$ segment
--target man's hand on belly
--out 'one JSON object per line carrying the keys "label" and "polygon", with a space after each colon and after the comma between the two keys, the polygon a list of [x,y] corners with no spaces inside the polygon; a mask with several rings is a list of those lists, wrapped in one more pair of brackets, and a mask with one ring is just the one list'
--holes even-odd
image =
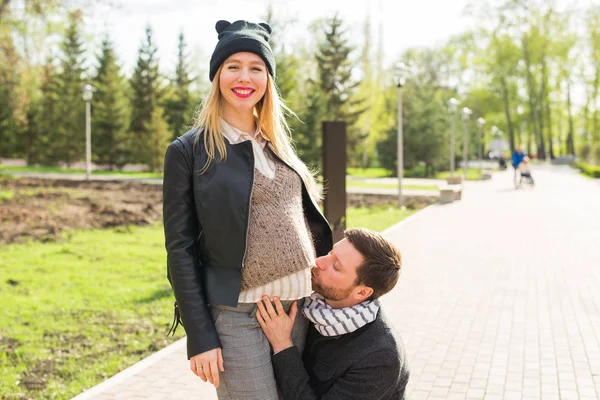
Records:
{"label": "man's hand on belly", "polygon": [[258,309],[256,317],[261,327],[273,349],[274,354],[293,346],[291,334],[297,312],[297,302],[295,301],[292,303],[289,316],[285,311],[278,297],[273,298],[274,307],[268,296],[263,296],[261,301],[256,302]]}

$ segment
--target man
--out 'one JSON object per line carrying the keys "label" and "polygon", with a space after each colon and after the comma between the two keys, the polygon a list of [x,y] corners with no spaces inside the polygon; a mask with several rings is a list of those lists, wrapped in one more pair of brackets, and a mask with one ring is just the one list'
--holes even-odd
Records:
{"label": "man", "polygon": [[515,188],[516,187],[518,187],[520,182],[518,182],[517,177],[517,173],[519,170],[519,165],[524,161],[526,157],[523,146],[521,145],[513,151],[512,156],[512,164],[514,171],[514,178],[513,176]]}
{"label": "man", "polygon": [[512,154],[512,164],[515,170],[516,170],[521,162],[523,162],[526,156],[524,150],[524,148],[521,144]]}
{"label": "man", "polygon": [[256,316],[273,349],[273,366],[277,383],[286,400],[393,399],[403,399],[409,374],[401,341],[395,337],[382,314],[378,298],[392,289],[397,282],[401,266],[401,256],[396,247],[377,233],[366,229],[350,229],[345,232],[345,238],[336,244],[328,255],[318,258],[312,270],[313,294],[301,307],[301,311],[312,324],[310,324],[303,357],[292,343],[291,330],[299,307],[294,303],[287,316],[278,298],[273,298],[274,308],[267,296],[257,303],[258,309]]}

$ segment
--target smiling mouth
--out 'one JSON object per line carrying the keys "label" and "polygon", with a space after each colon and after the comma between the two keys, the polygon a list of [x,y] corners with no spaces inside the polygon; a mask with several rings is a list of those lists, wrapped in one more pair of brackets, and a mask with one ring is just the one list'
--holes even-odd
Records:
{"label": "smiling mouth", "polygon": [[255,91],[256,90],[250,89],[232,89],[232,92],[238,97],[243,98],[247,98],[251,96]]}

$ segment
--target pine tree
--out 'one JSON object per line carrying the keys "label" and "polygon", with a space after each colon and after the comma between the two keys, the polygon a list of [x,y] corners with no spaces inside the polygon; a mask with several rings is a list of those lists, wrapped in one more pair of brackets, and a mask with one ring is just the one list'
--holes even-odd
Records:
{"label": "pine tree", "polygon": [[347,129],[348,159],[351,163],[354,159],[357,164],[360,157],[358,153],[360,142],[364,140],[364,136],[355,126],[356,121],[364,110],[363,102],[357,98],[356,93],[359,82],[352,81],[352,63],[350,55],[354,49],[346,38],[346,32],[342,21],[337,14],[325,21],[325,35],[318,45],[316,57],[318,68],[318,82],[325,99],[324,120],[346,121]]}
{"label": "pine tree", "polygon": [[156,106],[153,110],[151,120],[146,122],[145,127],[148,134],[148,142],[147,151],[144,155],[144,162],[151,171],[158,171],[162,169],[165,150],[171,136],[168,125],[164,117],[164,111],[161,106]]}
{"label": "pine tree", "polygon": [[16,126],[15,110],[17,106],[15,101],[18,76],[15,66],[16,62],[15,48],[11,36],[0,36],[0,120],[0,157],[10,157],[15,155],[16,145],[18,138],[18,134]]}
{"label": "pine tree", "polygon": [[[131,118],[129,128],[129,145],[132,151],[132,161],[144,163],[150,166],[151,153],[156,150],[152,148],[153,144],[151,139],[152,131],[152,123],[155,112],[155,108],[159,107],[161,100],[161,94],[159,68],[157,53],[157,48],[154,43],[152,29],[149,24],[146,28],[146,39],[139,49],[139,54],[136,67],[131,80],[132,99],[131,106]],[[164,147],[160,149],[164,153]]]}
{"label": "pine tree", "polygon": [[326,118],[330,120],[342,120],[351,125],[355,122],[359,114],[356,107],[359,103],[353,98],[358,82],[352,81],[352,63],[349,57],[353,49],[345,37],[346,32],[343,26],[343,21],[336,15],[326,21],[324,40],[319,43],[316,57],[318,65],[318,74],[320,86],[326,97]]}
{"label": "pine tree", "polygon": [[[277,68],[276,85],[284,102],[298,117],[291,115],[286,115],[287,122],[291,130],[294,143],[299,157],[308,165],[312,167],[319,167],[321,161],[320,140],[321,127],[316,125],[320,124],[322,103],[319,89],[315,82],[307,77],[301,67],[302,62],[310,61],[312,54],[299,54],[297,49],[288,52],[283,42],[283,32],[295,22],[291,20],[281,20],[276,18],[273,7],[269,4],[264,20],[273,28],[273,33],[270,37],[270,44],[274,52]],[[300,82],[308,82],[301,85]]]}
{"label": "pine tree", "polygon": [[92,108],[93,115],[92,122],[92,152],[94,161],[103,164],[108,164],[111,169],[124,166],[128,152],[126,139],[127,111],[127,103],[124,91],[124,80],[120,73],[115,53],[111,42],[107,36],[103,41],[101,53],[98,58],[98,69],[94,81],[96,92],[93,99]]}
{"label": "pine tree", "polygon": [[80,14],[72,13],[69,17],[69,25],[62,45],[61,70],[58,77],[58,93],[59,97],[58,110],[57,129],[52,135],[56,145],[52,159],[65,161],[69,167],[71,163],[84,158],[85,154],[85,106],[82,99],[83,75],[85,71],[84,64],[84,51],[83,44],[80,34]]}
{"label": "pine tree", "polygon": [[43,71],[39,98],[33,101],[27,113],[27,124],[24,132],[25,152],[25,156],[28,165],[41,164],[50,165],[58,163],[59,152],[58,148],[61,144],[57,140],[57,127],[59,119],[59,109],[60,105],[58,76],[55,67],[52,62],[52,56],[48,58],[42,69]]}
{"label": "pine tree", "polygon": [[187,45],[182,31],[179,36],[178,47],[178,59],[175,74],[175,78],[172,82],[171,91],[168,98],[165,102],[165,113],[166,119],[169,124],[173,139],[184,133],[191,121],[194,110],[194,104],[190,90],[190,84],[194,81],[190,76],[188,61],[188,55],[186,52]]}
{"label": "pine tree", "polygon": [[302,160],[308,165],[320,169],[322,161],[322,154],[321,150],[322,140],[322,127],[324,102],[325,100],[316,82],[309,80],[307,86],[305,102],[305,109],[299,110],[299,116],[303,122],[295,127],[294,136],[296,140],[296,145],[298,153]]}

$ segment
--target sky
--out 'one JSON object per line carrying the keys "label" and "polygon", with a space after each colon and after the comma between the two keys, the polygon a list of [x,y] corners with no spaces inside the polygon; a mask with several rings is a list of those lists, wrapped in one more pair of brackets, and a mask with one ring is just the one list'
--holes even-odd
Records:
{"label": "sky", "polygon": [[[97,0],[93,9],[84,22],[86,32],[95,42],[95,53],[99,52],[101,39],[108,33],[114,44],[121,64],[126,75],[130,77],[136,62],[139,47],[144,39],[146,24],[152,25],[162,72],[171,75],[175,69],[178,35],[183,30],[187,43],[193,72],[208,82],[208,66],[211,54],[217,41],[217,34],[214,28],[216,21],[224,19],[232,22],[241,19],[257,22],[263,21],[269,4],[273,7],[276,20],[291,21],[282,32],[273,31],[273,35],[283,35],[283,42],[290,46],[297,44],[314,45],[314,36],[310,29],[310,23],[319,18],[332,17],[337,11],[349,29],[349,38],[357,45],[362,45],[365,16],[370,15],[373,45],[378,43],[380,25],[382,30],[384,67],[388,67],[399,61],[401,53],[411,47],[429,47],[444,44],[451,36],[466,30],[474,25],[472,18],[465,11],[469,3],[478,3],[482,0],[262,0]],[[554,2],[558,9],[571,5],[587,6],[600,0],[540,0]]]}
{"label": "sky", "polygon": [[304,43],[310,45],[312,40],[309,24],[317,18],[332,17],[337,10],[349,29],[349,38],[356,41],[361,40],[365,17],[370,14],[374,41],[378,39],[378,29],[381,24],[383,31],[384,64],[389,65],[395,62],[400,53],[410,47],[440,45],[450,36],[469,27],[469,19],[461,15],[468,0],[322,0],[120,0],[112,0],[118,7],[107,7],[101,4],[95,6],[93,13],[85,22],[86,29],[98,42],[107,31],[114,43],[122,65],[127,75],[131,72],[135,64],[139,47],[144,37],[146,24],[151,24],[159,51],[161,67],[167,72],[174,70],[179,32],[183,30],[193,62],[206,70],[213,49],[217,41],[217,34],[214,28],[216,21],[224,19],[232,22],[239,19],[259,22],[264,19],[268,5],[272,4],[277,19],[294,20],[283,32],[285,44]]}

